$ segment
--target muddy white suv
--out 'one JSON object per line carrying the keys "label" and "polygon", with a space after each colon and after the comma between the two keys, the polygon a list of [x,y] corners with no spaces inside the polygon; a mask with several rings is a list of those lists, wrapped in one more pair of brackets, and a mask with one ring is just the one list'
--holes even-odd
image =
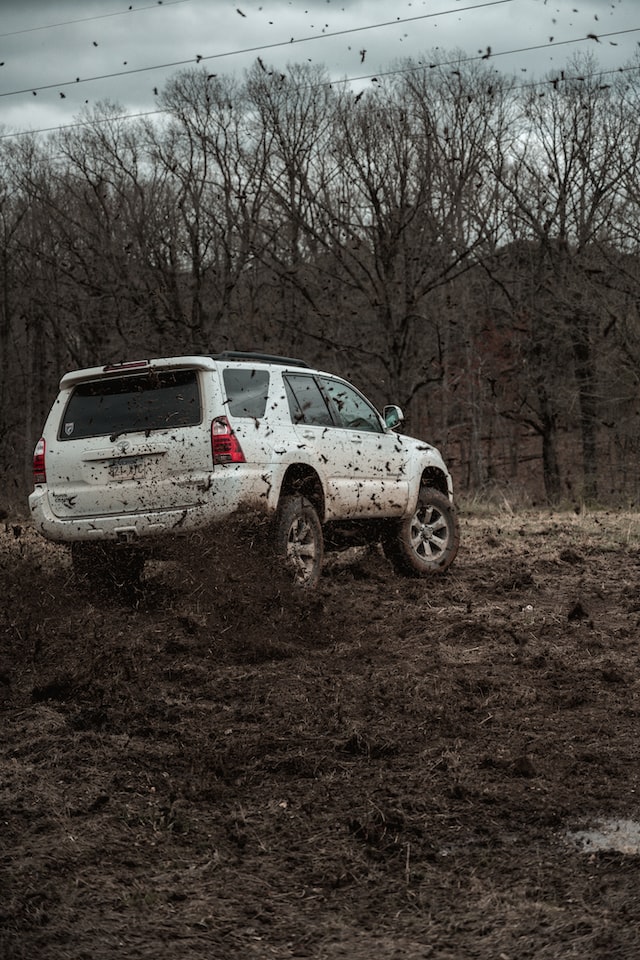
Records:
{"label": "muddy white suv", "polygon": [[229,352],[213,356],[187,356],[119,363],[66,373],[34,453],[34,489],[28,500],[36,528],[48,539],[71,545],[74,564],[97,576],[118,571],[139,575],[146,555],[168,539],[246,510],[258,510],[267,517],[274,548],[291,570],[295,584],[314,586],[320,574],[325,541],[332,546],[379,541],[398,571],[419,576],[445,571],[457,555],[459,534],[450,475],[437,448],[394,431],[403,420],[398,406],[386,406],[382,416],[359,391],[343,379],[311,368],[302,361],[264,355]]}

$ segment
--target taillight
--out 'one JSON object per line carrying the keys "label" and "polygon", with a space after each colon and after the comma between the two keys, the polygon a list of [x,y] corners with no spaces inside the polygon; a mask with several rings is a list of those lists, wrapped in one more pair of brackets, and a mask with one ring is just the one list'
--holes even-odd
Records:
{"label": "taillight", "polygon": [[46,473],[45,460],[46,444],[43,437],[37,443],[34,451],[33,462],[33,481],[34,485],[46,483]]}
{"label": "taillight", "polygon": [[225,416],[216,418],[212,423],[211,432],[213,460],[214,464],[237,463],[245,463],[245,457],[240,444],[229,423]]}

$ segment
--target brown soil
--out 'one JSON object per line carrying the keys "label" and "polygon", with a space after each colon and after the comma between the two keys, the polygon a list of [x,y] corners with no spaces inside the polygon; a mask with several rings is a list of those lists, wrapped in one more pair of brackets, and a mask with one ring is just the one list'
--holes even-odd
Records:
{"label": "brown soil", "polygon": [[343,960],[633,958],[640,956],[639,857],[609,850],[584,853],[567,835],[604,817],[640,818],[639,516],[612,514],[462,515],[462,551],[448,575],[425,582],[398,578],[374,550],[332,560],[313,595],[292,596],[252,539],[189,542],[173,563],[150,565],[140,592],[104,597],[73,580],[66,551],[43,542],[28,527],[8,521],[0,539],[0,702],[2,729],[0,799],[0,957],[4,960],[201,960],[313,958]]}

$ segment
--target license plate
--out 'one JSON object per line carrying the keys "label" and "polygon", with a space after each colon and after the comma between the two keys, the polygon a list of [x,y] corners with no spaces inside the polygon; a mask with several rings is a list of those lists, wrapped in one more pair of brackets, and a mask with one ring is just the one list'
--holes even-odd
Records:
{"label": "license plate", "polygon": [[124,457],[109,461],[107,467],[107,471],[110,477],[115,480],[123,480],[138,479],[145,476],[145,457]]}

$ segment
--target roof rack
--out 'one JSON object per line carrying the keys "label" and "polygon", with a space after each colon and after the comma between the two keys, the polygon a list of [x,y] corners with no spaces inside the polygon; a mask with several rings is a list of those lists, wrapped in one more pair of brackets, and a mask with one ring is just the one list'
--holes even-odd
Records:
{"label": "roof rack", "polygon": [[213,360],[235,360],[261,362],[276,364],[286,366],[311,367],[308,363],[302,360],[298,359],[255,352],[231,351],[223,351],[222,353],[213,355]]}

